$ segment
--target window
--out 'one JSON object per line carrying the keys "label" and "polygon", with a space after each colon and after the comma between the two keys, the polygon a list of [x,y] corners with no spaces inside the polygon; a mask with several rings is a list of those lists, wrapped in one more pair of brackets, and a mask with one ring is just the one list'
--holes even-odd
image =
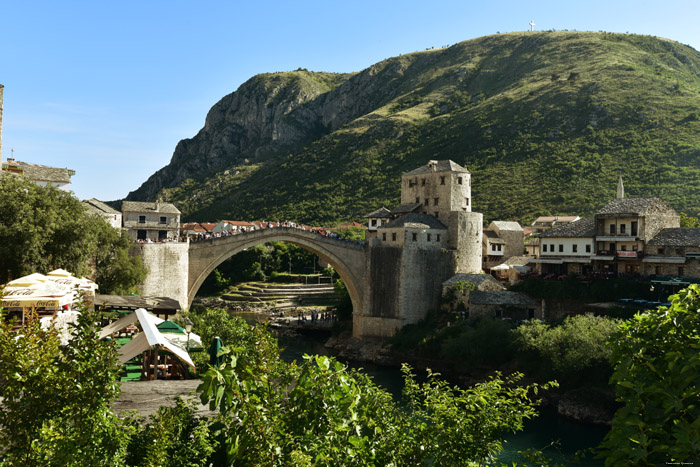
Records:
{"label": "window", "polygon": [[397,237],[397,236],[396,232],[392,232],[392,241],[396,241]]}
{"label": "window", "polygon": [[563,244],[559,244],[558,247],[559,247],[559,251],[560,253],[564,251],[564,246]]}
{"label": "window", "polygon": [[658,248],[658,255],[664,255],[664,248]]}
{"label": "window", "polygon": [[590,253],[591,251],[591,245],[589,244],[587,244],[585,249],[586,251],[586,253]]}
{"label": "window", "polygon": [[440,234],[437,234],[436,237],[436,241],[439,242],[440,242],[441,239]]}
{"label": "window", "polygon": [[382,240],[385,241],[386,241],[386,233],[382,233]]}
{"label": "window", "polygon": [[419,204],[420,202],[420,198],[418,197],[416,197],[416,204]]}
{"label": "window", "polygon": [[551,253],[555,252],[554,244],[550,244],[550,252],[553,252]]}
{"label": "window", "polygon": [[616,228],[615,224],[611,224],[609,227],[609,233],[611,234],[615,234],[616,232]]}
{"label": "window", "polygon": [[416,233],[412,233],[412,241],[417,241],[417,235]]}
{"label": "window", "polygon": [[572,247],[572,251],[573,253],[577,253],[577,249],[578,245],[577,244],[573,244]]}
{"label": "window", "polygon": [[425,186],[426,182],[426,181],[425,179],[421,179],[421,186]]}
{"label": "window", "polygon": [[620,224],[620,233],[622,234],[626,233],[626,224]]}
{"label": "window", "polygon": [[434,215],[437,219],[439,216],[439,212],[434,212]]}
{"label": "window", "polygon": [[678,267],[678,276],[683,276],[684,274],[684,267]]}
{"label": "window", "polygon": [[138,222],[143,224],[146,223],[146,216],[144,215],[139,215],[138,220]]}
{"label": "window", "polygon": [[424,205],[428,206],[429,204],[429,200],[430,199],[426,198],[424,200]]}
{"label": "window", "polygon": [[414,184],[413,180],[409,180],[408,183],[409,183],[409,187],[413,187],[414,185]]}
{"label": "window", "polygon": [[632,223],[631,221],[631,234],[632,236],[636,236],[637,235],[638,225],[637,221],[633,221]]}
{"label": "window", "polygon": [[137,233],[137,239],[141,240],[145,240],[147,237],[147,231],[145,230],[138,230]]}
{"label": "window", "polygon": [[626,247],[627,249],[626,245],[621,245],[621,251],[626,251]]}
{"label": "window", "polygon": [[372,219],[371,222],[371,226],[376,227],[377,223],[377,220],[376,219]]}
{"label": "window", "polygon": [[439,198],[434,198],[434,204],[432,205],[437,206],[439,203]]}
{"label": "window", "polygon": [[468,207],[470,204],[470,200],[467,196],[467,198],[465,198],[465,205]]}
{"label": "window", "polygon": [[167,231],[161,230],[160,229],[158,236],[158,237],[160,240],[167,239]]}
{"label": "window", "polygon": [[616,245],[615,243],[611,243],[609,244],[610,248],[609,248],[611,253],[615,251],[616,249]]}
{"label": "window", "polygon": [[543,252],[547,252],[547,244],[543,244]]}
{"label": "window", "polygon": [[160,216],[159,223],[162,224],[167,224],[167,217],[165,216]]}
{"label": "window", "polygon": [[427,235],[427,241],[430,242],[432,237],[432,236],[429,232]]}
{"label": "window", "polygon": [[445,176],[441,176],[440,179],[440,183],[441,185],[445,185]]}
{"label": "window", "polygon": [[462,185],[463,184],[463,180],[462,177],[458,177],[457,181],[459,185]]}

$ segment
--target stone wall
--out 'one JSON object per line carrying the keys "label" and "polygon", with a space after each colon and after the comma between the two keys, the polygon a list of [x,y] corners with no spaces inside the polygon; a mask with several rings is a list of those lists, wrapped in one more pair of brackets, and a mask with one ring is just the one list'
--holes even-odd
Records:
{"label": "stone wall", "polygon": [[147,244],[134,244],[130,250],[130,256],[140,256],[149,273],[144,283],[140,287],[142,295],[147,296],[169,297],[179,301],[181,307],[188,307],[187,291],[188,287],[188,272],[189,266],[188,243],[159,243]]}

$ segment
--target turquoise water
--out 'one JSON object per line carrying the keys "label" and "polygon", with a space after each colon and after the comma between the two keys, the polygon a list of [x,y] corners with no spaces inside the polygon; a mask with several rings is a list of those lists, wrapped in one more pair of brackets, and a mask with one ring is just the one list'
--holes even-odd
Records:
{"label": "turquoise water", "polygon": [[[545,453],[553,462],[584,467],[604,466],[603,461],[591,459],[590,453],[582,462],[572,463],[576,452],[597,446],[603,439],[609,428],[593,425],[580,423],[558,415],[553,408],[541,410],[538,417],[527,422],[523,431],[506,436],[503,451],[499,457],[499,461],[510,462],[517,459],[516,452],[530,448],[545,449]],[[350,367],[360,369],[373,379],[375,383],[389,391],[396,398],[400,397],[403,384],[402,374],[399,369],[381,366],[370,363],[344,362]],[[297,336],[295,337],[280,337],[279,341],[284,350],[282,356],[285,361],[301,360],[304,354],[328,354],[320,339],[308,336]],[[418,379],[422,378],[420,373]]]}

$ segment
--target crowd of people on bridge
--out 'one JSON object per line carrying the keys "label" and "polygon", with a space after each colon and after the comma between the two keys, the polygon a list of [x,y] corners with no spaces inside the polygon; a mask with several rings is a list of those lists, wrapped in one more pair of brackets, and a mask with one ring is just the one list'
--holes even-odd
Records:
{"label": "crowd of people on bridge", "polygon": [[249,229],[243,228],[235,228],[214,233],[210,232],[201,232],[186,234],[185,232],[175,239],[169,241],[187,241],[188,237],[190,242],[195,242],[228,237],[266,229],[283,228],[288,228],[301,230],[317,234],[327,238],[330,238],[345,242],[356,244],[361,246],[366,243],[363,241],[357,241],[345,238],[340,235],[331,228],[311,226],[288,221],[280,222],[281,221],[269,222],[261,221],[263,222],[250,222],[254,227]]}

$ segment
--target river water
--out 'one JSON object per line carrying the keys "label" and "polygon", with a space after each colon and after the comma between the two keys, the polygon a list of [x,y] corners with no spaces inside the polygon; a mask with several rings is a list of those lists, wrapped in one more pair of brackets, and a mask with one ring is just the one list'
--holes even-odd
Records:
{"label": "river water", "polygon": [[[553,408],[540,410],[540,416],[527,422],[523,431],[506,436],[503,451],[498,459],[508,463],[517,459],[516,452],[530,448],[543,449],[555,443],[544,451],[552,461],[563,464],[590,467],[604,465],[603,461],[591,459],[589,454],[583,461],[573,464],[572,460],[577,451],[594,447],[600,444],[609,428],[579,423],[558,415]],[[282,358],[287,361],[301,360],[304,354],[318,354],[325,355],[329,353],[323,345],[324,338],[302,335],[292,337],[282,336],[277,339],[283,349]],[[343,362],[353,368],[360,369],[373,379],[375,383],[389,391],[396,398],[400,397],[403,384],[402,374],[398,368],[385,367],[365,362],[350,362]]]}

